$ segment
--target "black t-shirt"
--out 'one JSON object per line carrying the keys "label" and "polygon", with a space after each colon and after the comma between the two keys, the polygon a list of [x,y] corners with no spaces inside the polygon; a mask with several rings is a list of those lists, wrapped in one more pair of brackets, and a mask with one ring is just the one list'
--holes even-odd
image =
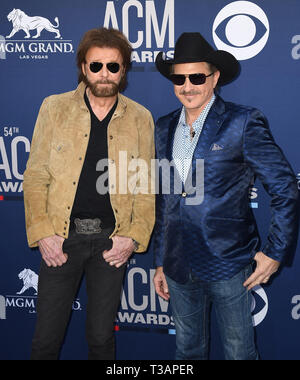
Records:
{"label": "black t-shirt", "polygon": [[[117,106],[118,100],[114,105],[105,118],[101,122],[94,113],[90,105],[86,92],[84,98],[87,106],[91,114],[91,129],[88,146],[79,181],[71,216],[71,222],[76,218],[83,219],[89,219],[100,218],[102,228],[109,228],[115,226],[115,219],[110,200],[109,193],[108,191],[103,195],[98,192],[96,188],[96,184],[99,177],[105,172],[108,174],[108,168],[107,163],[103,171],[97,171],[96,167],[99,160],[108,160],[107,132],[107,128],[113,114]],[[104,183],[106,188],[108,188],[108,178]]]}

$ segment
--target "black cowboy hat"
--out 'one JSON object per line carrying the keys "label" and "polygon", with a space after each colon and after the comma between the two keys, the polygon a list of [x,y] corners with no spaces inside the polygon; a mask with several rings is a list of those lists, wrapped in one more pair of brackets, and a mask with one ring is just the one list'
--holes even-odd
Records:
{"label": "black cowboy hat", "polygon": [[237,77],[240,71],[240,64],[233,55],[228,52],[221,50],[214,50],[212,46],[208,43],[200,33],[183,33],[176,42],[174,55],[174,59],[170,60],[165,60],[162,52],[158,54],[155,64],[158,70],[162,75],[169,79],[171,74],[172,65],[183,63],[206,62],[215,66],[220,72],[220,77],[218,81],[218,85],[223,85],[229,83]]}

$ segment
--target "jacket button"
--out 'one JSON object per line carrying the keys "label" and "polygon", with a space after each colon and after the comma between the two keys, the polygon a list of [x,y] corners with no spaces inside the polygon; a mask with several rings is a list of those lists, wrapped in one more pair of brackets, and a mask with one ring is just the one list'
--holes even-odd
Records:
{"label": "jacket button", "polygon": [[182,194],[182,198],[183,196],[185,198],[187,195],[186,191],[185,193],[184,191]]}

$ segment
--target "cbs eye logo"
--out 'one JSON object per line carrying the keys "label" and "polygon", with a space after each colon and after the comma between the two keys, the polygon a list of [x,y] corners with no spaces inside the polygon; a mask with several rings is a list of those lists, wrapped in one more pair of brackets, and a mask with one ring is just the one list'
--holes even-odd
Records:
{"label": "cbs eye logo", "polygon": [[216,17],[213,26],[213,37],[215,45],[218,49],[227,51],[234,55],[237,60],[246,60],[254,57],[264,48],[268,40],[270,28],[268,18],[262,9],[254,3],[247,1],[236,1],[229,4],[220,11]]}
{"label": "cbs eye logo", "polygon": [[269,304],[267,295],[263,288],[259,285],[252,289],[252,305],[251,310],[252,314],[253,326],[257,326],[261,323],[262,323],[266,316],[268,312],[268,306]]}

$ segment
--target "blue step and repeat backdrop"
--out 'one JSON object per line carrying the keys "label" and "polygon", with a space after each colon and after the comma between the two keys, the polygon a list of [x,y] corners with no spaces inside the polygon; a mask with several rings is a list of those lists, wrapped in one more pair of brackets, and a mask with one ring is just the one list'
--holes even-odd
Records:
{"label": "blue step and repeat backdrop", "polygon": [[[227,100],[257,107],[267,115],[274,137],[284,151],[298,178],[300,189],[300,113],[300,2],[296,0],[227,1],[218,0],[54,0],[47,2],[33,0],[0,0],[0,76],[1,80],[0,127],[0,212],[1,220],[0,237],[0,359],[28,359],[36,315],[35,309],[40,258],[39,251],[28,249],[25,232],[22,185],[23,174],[30,149],[31,138],[39,108],[44,97],[74,89],[78,83],[75,62],[77,46],[83,34],[89,29],[101,26],[110,26],[122,30],[128,37],[134,48],[132,70],[129,76],[129,85],[125,94],[150,109],[155,119],[179,107],[170,83],[157,73],[153,62],[160,50],[172,58],[176,40],[182,32],[200,31],[214,47],[232,52],[240,62],[242,70],[238,80],[222,89],[221,96]],[[154,273],[152,245],[146,253],[132,257],[129,263],[116,324],[117,359],[172,359],[175,351],[175,331],[168,303],[156,297],[152,281]],[[252,292],[253,304],[253,322],[256,327],[256,339],[262,359],[300,359],[300,245],[296,253],[268,286],[258,287]],[[87,353],[84,328],[86,303],[84,280],[73,305],[73,313],[61,355],[61,359],[86,359]],[[259,182],[254,184],[249,196],[263,240],[266,236],[269,222],[269,198]],[[215,316],[213,309],[211,329],[211,359],[223,359]],[[32,16],[41,17],[39,27],[32,28]],[[16,18],[20,11],[24,17]]]}

